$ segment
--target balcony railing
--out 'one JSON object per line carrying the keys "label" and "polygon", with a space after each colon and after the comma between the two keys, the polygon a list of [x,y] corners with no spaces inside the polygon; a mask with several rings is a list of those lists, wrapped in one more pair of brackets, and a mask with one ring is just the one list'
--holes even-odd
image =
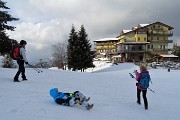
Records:
{"label": "balcony railing", "polygon": [[126,52],[124,53],[133,52],[145,52],[147,50],[145,49],[132,49],[128,48],[130,49],[125,49],[117,50],[117,52],[123,53]]}
{"label": "balcony railing", "polygon": [[169,37],[173,36],[173,33],[171,32],[166,34],[160,33],[148,33],[149,36],[154,36],[161,37],[166,36],[164,37]]}
{"label": "balcony railing", "polygon": [[168,43],[173,43],[173,40],[168,40]]}
{"label": "balcony railing", "polygon": [[173,40],[148,40],[148,42],[153,43],[173,43]]}

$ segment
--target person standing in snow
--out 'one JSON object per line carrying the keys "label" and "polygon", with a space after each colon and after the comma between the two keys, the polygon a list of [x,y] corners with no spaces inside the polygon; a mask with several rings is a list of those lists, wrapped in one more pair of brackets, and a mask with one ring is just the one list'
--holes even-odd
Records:
{"label": "person standing in snow", "polygon": [[136,80],[139,82],[136,84],[137,88],[137,103],[140,104],[141,104],[141,102],[140,95],[142,91],[142,95],[143,97],[145,110],[149,109],[148,108],[148,103],[146,95],[147,91],[147,89],[142,88],[139,83],[141,79],[142,75],[142,73],[148,73],[149,74],[149,72],[147,70],[146,66],[142,65],[140,65],[139,69],[140,67],[140,73],[137,72],[137,70],[134,71],[136,75]]}
{"label": "person standing in snow", "polygon": [[22,75],[22,80],[27,80],[26,76],[25,75],[25,70],[24,63],[27,64],[28,64],[28,61],[26,57],[26,52],[25,47],[27,43],[25,40],[21,40],[20,43],[19,53],[20,55],[20,59],[17,60],[17,64],[19,65],[19,68],[14,78],[14,82],[20,82],[18,78],[19,78],[20,72]]}
{"label": "person standing in snow", "polygon": [[58,88],[55,88],[51,89],[49,93],[50,93],[51,97],[53,97],[54,100],[57,104],[67,106],[73,107],[74,106],[77,104],[78,104],[87,109],[88,110],[92,109],[93,105],[94,104],[90,104],[86,102],[80,103],[80,101],[79,100],[74,98],[75,97],[70,97],[69,94],[68,96],[66,92],[66,94],[62,92],[60,92],[59,93]]}

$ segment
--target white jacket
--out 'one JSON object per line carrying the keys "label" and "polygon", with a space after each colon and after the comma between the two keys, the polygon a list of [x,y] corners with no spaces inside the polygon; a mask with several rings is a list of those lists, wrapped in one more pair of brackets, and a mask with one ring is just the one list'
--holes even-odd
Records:
{"label": "white jacket", "polygon": [[22,55],[22,60],[25,60],[23,61],[28,62],[27,58],[26,57],[26,52],[25,48],[21,47],[20,50],[20,55]]}

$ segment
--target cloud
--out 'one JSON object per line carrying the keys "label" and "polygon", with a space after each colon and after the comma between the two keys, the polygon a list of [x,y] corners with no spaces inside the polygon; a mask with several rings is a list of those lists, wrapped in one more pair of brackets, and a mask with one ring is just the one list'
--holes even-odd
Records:
{"label": "cloud", "polygon": [[53,20],[41,23],[33,24],[35,23],[25,23],[25,22],[17,24],[16,27],[15,31],[7,31],[7,34],[11,36],[9,37],[15,39],[18,41],[22,40],[23,39],[27,41],[27,51],[32,52],[33,50],[33,54],[31,55],[35,55],[38,56],[39,53],[42,56],[48,55],[46,54],[47,52],[49,56],[50,54],[50,53],[52,45],[57,43],[58,42],[62,42],[68,39],[68,35],[70,30],[70,25],[68,29],[67,26],[67,25],[57,19],[53,19]]}
{"label": "cloud", "polygon": [[124,29],[130,29],[134,26],[141,23],[146,23],[159,21],[171,26],[175,28],[174,30],[174,37],[169,39],[171,39],[178,42],[180,35],[180,23],[179,25],[180,18],[179,14],[180,8],[180,0],[174,0],[171,1],[167,0],[153,0],[149,1],[143,0],[96,0],[17,0],[7,0],[7,5],[11,8],[9,12],[15,17],[20,18],[20,20],[15,22],[10,23],[17,27],[15,31],[7,33],[10,34],[10,37],[19,40],[24,39],[28,41],[27,51],[28,49],[33,47],[33,49],[37,55],[40,54],[47,53],[50,55],[49,51],[51,44],[65,40],[67,40],[69,35],[72,23],[73,23],[78,31],[81,25],[84,25],[87,32],[90,40],[93,41],[93,40],[108,37],[114,37],[118,36],[120,32]]}

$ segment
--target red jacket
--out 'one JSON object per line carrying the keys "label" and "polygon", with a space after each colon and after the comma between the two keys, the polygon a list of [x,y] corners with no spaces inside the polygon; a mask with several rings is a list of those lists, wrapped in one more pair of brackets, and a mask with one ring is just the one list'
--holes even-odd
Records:
{"label": "red jacket", "polygon": [[[136,79],[138,82],[139,83],[141,79],[141,73],[149,73],[149,71],[145,70],[141,71],[140,73],[136,72],[135,75],[136,73]],[[138,88],[142,90],[147,90],[141,87],[139,86],[141,85],[137,85],[137,89]]]}

